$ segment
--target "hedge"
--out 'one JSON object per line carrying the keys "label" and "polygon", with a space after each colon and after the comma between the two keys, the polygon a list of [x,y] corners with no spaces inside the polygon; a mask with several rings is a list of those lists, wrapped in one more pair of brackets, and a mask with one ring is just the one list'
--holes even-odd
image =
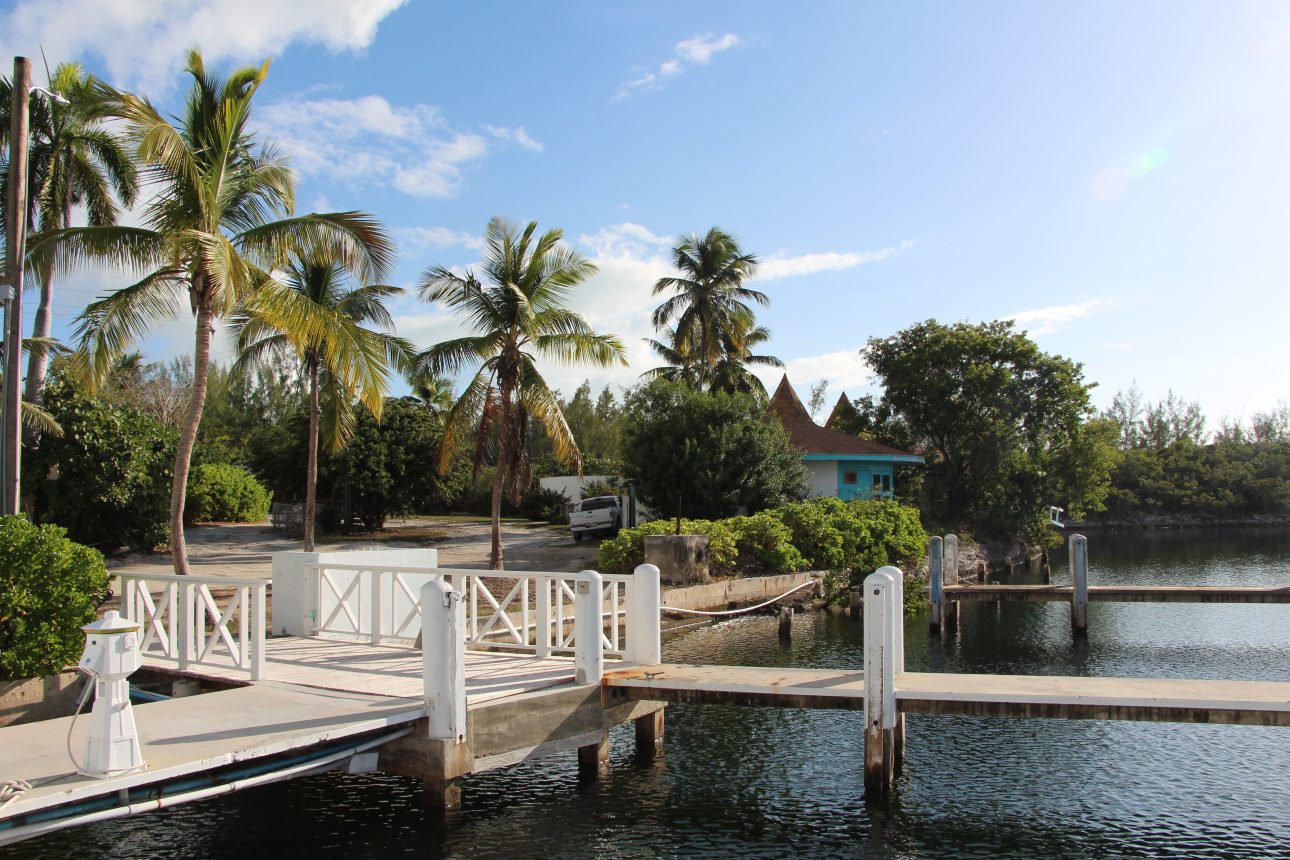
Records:
{"label": "hedge", "polygon": [[18,515],[0,519],[0,680],[51,675],[77,663],[86,639],[80,627],[95,620],[97,607],[108,595],[109,576],[101,552],[66,539],[66,529],[51,525],[36,526]]}
{"label": "hedge", "polygon": [[194,468],[189,479],[185,508],[185,518],[191,522],[260,522],[268,516],[271,502],[271,493],[246,470],[231,464],[201,464]]}

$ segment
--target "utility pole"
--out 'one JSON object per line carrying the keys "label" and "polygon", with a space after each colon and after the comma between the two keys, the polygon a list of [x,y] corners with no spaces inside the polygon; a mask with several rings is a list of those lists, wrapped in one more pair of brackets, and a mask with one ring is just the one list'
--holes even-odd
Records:
{"label": "utility pole", "polygon": [[6,275],[14,296],[6,303],[3,402],[3,485],[0,489],[0,513],[11,515],[19,512],[20,498],[22,295],[26,235],[29,98],[31,87],[31,63],[26,57],[15,57],[12,85]]}

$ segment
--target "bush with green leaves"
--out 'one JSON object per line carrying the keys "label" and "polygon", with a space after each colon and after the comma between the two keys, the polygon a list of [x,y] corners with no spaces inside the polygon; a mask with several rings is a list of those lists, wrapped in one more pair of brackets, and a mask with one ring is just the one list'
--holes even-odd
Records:
{"label": "bush with green leaves", "polygon": [[65,529],[51,525],[36,526],[22,517],[11,516],[0,519],[0,680],[52,675],[77,662],[85,641],[81,626],[94,620],[97,607],[108,595],[109,578],[101,552],[67,539]]}
{"label": "bush with green leaves", "polygon": [[618,484],[616,479],[598,480],[588,481],[581,491],[581,497],[584,499],[605,496],[619,496],[623,490]]}
{"label": "bush with green leaves", "polygon": [[189,478],[185,508],[186,518],[192,522],[260,522],[268,516],[272,495],[254,476],[241,467],[225,463],[206,463],[194,467]]}
{"label": "bush with green leaves", "polygon": [[[713,521],[682,520],[681,534],[707,534],[710,539],[710,570],[715,574],[765,575],[808,569],[838,571],[849,585],[881,566],[913,563],[926,552],[928,538],[916,509],[891,501],[845,500],[818,498],[765,511],[757,515]],[[599,564],[602,573],[627,573],[644,560],[644,536],[675,533],[673,521],[656,521],[622,531],[615,538],[601,542]]]}
{"label": "bush with green leaves", "polygon": [[520,516],[536,521],[540,520],[555,524],[567,523],[566,508],[569,500],[561,493],[555,490],[545,489],[535,483],[523,493],[516,509]]}
{"label": "bush with green leaves", "polygon": [[64,429],[60,438],[45,433],[31,450],[24,452],[24,491],[33,497],[36,521],[61,524],[75,541],[112,550],[121,547],[149,549],[167,540],[174,453],[176,435],[142,412],[115,406],[101,398],[90,398],[73,386],[57,364],[44,393],[44,407]]}

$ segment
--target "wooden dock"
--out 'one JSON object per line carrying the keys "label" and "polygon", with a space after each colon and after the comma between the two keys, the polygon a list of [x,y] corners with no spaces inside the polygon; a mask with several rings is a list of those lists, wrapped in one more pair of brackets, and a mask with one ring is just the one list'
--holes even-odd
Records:
{"label": "wooden dock", "polygon": [[[903,672],[895,674],[895,703],[901,713],[1231,724],[1290,727],[1290,683],[1127,678],[1055,677]],[[679,702],[863,710],[865,701],[863,674],[856,671],[665,664],[607,671],[604,682],[608,701],[660,700]]]}
{"label": "wooden dock", "polygon": [[[1004,584],[984,582],[984,567],[977,583],[959,583],[957,539],[954,535],[932,538],[929,553],[930,628],[933,632],[958,623],[960,604],[971,602],[1064,602],[1070,604],[1072,629],[1078,634],[1086,634],[1088,628],[1087,607],[1092,602],[1234,604],[1290,604],[1290,586],[1249,586],[1227,585],[1183,586],[1146,585],[1089,585],[1087,539],[1082,535],[1074,534],[1068,540],[1071,572],[1071,585],[1033,584]],[[1049,569],[1045,563],[1044,568],[1046,581]]]}

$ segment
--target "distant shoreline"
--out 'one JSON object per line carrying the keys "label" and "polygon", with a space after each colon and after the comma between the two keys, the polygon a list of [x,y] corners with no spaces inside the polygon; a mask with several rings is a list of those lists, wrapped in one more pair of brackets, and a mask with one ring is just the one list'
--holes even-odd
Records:
{"label": "distant shoreline", "polygon": [[1173,514],[1141,514],[1125,517],[1072,521],[1065,524],[1066,530],[1161,530],[1199,528],[1228,528],[1235,527],[1290,528],[1290,514],[1251,514],[1232,516],[1223,516],[1177,513]]}

